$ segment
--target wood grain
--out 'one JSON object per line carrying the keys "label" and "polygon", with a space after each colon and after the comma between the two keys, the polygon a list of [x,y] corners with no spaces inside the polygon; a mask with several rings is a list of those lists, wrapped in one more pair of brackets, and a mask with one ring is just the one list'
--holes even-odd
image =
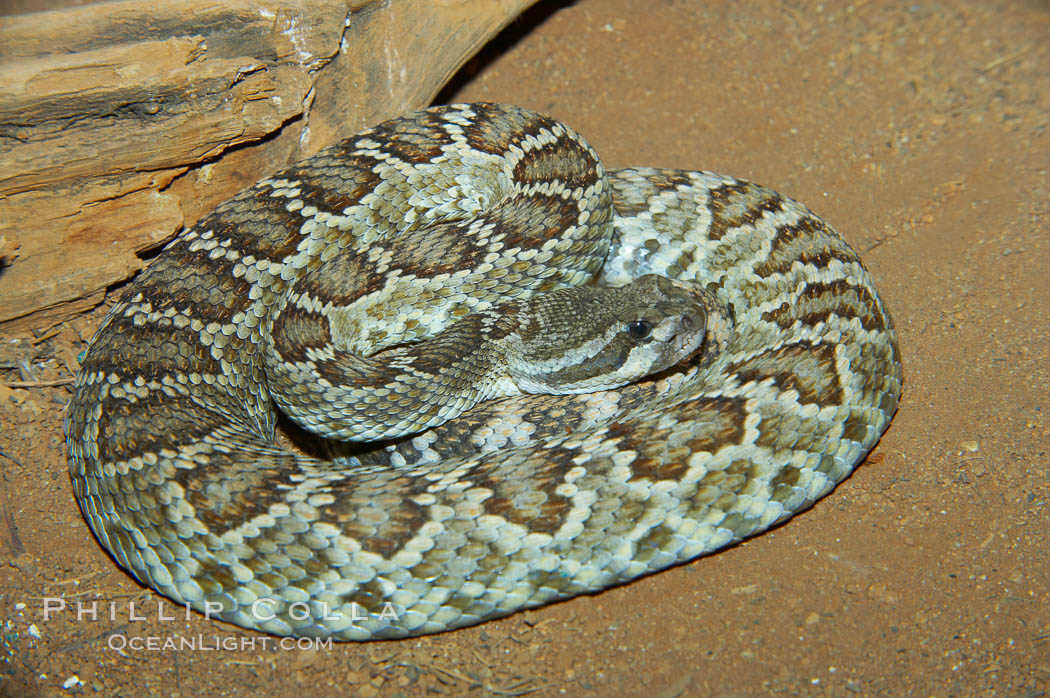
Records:
{"label": "wood grain", "polygon": [[283,164],[305,157],[364,126],[427,104],[467,58],[534,0],[281,0],[265,5],[237,0],[155,2],[131,0],[0,18],[0,327],[7,331],[46,327],[94,306],[104,298],[106,288],[130,278],[144,264],[143,257],[221,201]]}

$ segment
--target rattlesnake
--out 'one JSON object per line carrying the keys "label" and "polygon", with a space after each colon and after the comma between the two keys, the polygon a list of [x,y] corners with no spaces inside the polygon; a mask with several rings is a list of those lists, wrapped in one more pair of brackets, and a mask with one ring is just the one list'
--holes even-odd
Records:
{"label": "rattlesnake", "polygon": [[[235,624],[276,634],[363,640],[439,632],[614,585],[724,547],[782,521],[830,491],[874,445],[895,411],[902,383],[895,330],[869,275],[850,246],[805,207],[764,187],[713,173],[647,169],[605,171],[595,152],[567,126],[520,108],[478,104],[436,107],[381,124],[258,183],[173,240],[125,291],[92,340],[68,411],[66,431],[74,493],[96,537],[135,578],[175,600]],[[283,382],[288,412],[312,430],[348,395],[336,383],[354,373],[352,357],[397,352],[473,316],[570,285],[620,286],[649,274],[680,280],[712,303],[701,350],[688,360],[621,388],[576,394],[511,396],[483,402],[447,422],[373,444],[284,447],[273,442],[278,417],[269,388]],[[388,374],[379,395],[348,394],[385,412],[411,405],[414,389],[391,390]],[[443,375],[444,366],[390,360],[398,372]],[[307,377],[323,386],[298,388]]]}

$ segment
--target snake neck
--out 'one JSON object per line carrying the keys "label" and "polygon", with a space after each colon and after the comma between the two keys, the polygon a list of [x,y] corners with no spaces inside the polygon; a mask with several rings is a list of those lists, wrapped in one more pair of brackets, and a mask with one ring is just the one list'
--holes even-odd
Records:
{"label": "snake neck", "polygon": [[704,342],[709,322],[719,320],[713,298],[698,286],[651,275],[621,287],[571,287],[518,300],[465,317],[427,341],[405,344],[365,356],[339,347],[309,322],[316,316],[289,305],[274,324],[265,359],[271,394],[287,415],[303,427],[328,438],[353,441],[388,440],[425,430],[457,417],[483,401],[526,394],[568,395],[612,390],[664,370],[696,353]]}

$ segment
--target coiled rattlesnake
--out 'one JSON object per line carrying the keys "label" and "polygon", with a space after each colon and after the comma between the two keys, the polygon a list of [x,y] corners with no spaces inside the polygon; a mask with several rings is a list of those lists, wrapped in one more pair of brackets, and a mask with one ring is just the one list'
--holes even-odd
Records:
{"label": "coiled rattlesnake", "polygon": [[[616,584],[723,547],[783,520],[828,492],[874,445],[896,409],[902,383],[895,331],[869,275],[849,245],[808,209],[766,188],[711,173],[645,169],[605,172],[594,151],[566,126],[520,108],[479,104],[432,108],[382,124],[277,174],[222,205],[171,243],[125,292],[90,344],[68,413],[66,431],[74,490],[91,529],[122,566],[158,592],[233,623],[274,633],[358,640],[437,632]],[[364,403],[368,418],[404,412],[441,380],[473,362],[436,354],[406,359],[402,352],[450,325],[466,341],[492,324],[468,319],[477,315],[499,318],[508,306],[557,288],[587,284],[620,286],[651,273],[695,288],[704,326],[684,354],[704,344],[692,358],[625,387],[580,394],[514,396],[485,401],[442,424],[399,417],[402,437],[356,448],[332,459],[292,452],[272,444],[279,402],[302,425],[328,435],[368,437],[372,428],[342,417]],[[533,358],[556,372],[588,355],[619,366],[629,350],[605,351],[626,332],[647,340],[660,324],[636,308],[584,338],[551,331],[552,353]],[[380,391],[366,394],[339,384],[357,374]],[[579,305],[581,324],[597,314]]]}

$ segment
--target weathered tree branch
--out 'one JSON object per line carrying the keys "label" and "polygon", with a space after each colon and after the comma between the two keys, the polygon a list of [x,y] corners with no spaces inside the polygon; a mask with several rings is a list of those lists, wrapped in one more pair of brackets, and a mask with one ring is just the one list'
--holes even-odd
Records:
{"label": "weathered tree branch", "polygon": [[0,19],[0,325],[6,330],[49,325],[99,303],[107,287],[127,279],[143,265],[141,253],[162,243],[222,200],[284,164],[297,160],[369,124],[428,103],[466,59],[533,0],[208,0],[128,0]]}

